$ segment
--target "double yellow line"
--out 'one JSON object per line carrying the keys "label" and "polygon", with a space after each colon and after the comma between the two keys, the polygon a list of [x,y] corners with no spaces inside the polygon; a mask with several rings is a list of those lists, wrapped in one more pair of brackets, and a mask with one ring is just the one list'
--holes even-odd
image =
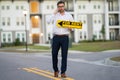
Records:
{"label": "double yellow line", "polygon": [[[42,76],[46,77],[50,79],[57,80],[61,80],[63,79],[59,77],[57,78],[52,75],[54,74],[48,71],[43,70],[36,68],[21,68],[22,70],[36,74]],[[64,78],[64,80],[74,80],[74,79],[67,77],[68,78]],[[60,76],[60,75],[59,74],[59,76]]]}

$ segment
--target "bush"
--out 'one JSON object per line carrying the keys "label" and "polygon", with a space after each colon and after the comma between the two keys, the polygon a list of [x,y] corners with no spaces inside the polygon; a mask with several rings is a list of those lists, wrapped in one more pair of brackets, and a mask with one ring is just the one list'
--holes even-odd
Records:
{"label": "bush", "polygon": [[92,42],[109,42],[114,40],[104,40],[106,41],[100,40],[93,40],[95,41],[89,40],[83,40],[78,42],[78,43],[82,43],[86,42],[84,43],[89,42],[87,43]]}
{"label": "bush", "polygon": [[14,44],[12,43],[1,43],[1,47],[7,47],[14,46]]}
{"label": "bush", "polygon": [[13,42],[15,46],[19,46],[21,43],[18,37],[15,41],[16,42]]}
{"label": "bush", "polygon": [[20,42],[19,38],[18,38],[14,41],[16,42],[10,43],[1,43],[2,48],[3,47],[7,47],[16,46],[20,46],[25,45],[25,42]]}
{"label": "bush", "polygon": [[93,41],[95,41],[97,36],[95,35],[93,35],[92,40]]}

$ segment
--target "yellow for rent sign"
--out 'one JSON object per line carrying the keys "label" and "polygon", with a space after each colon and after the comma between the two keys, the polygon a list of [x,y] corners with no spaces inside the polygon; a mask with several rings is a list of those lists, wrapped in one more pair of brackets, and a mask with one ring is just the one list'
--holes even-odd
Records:
{"label": "yellow for rent sign", "polygon": [[57,23],[58,28],[59,27],[66,28],[73,28],[82,29],[82,22],[75,22],[62,20],[58,20]]}

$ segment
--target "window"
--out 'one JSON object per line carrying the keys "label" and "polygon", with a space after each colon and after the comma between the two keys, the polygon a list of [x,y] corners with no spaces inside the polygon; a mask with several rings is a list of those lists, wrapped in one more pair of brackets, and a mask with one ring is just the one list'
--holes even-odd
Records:
{"label": "window", "polygon": [[3,38],[3,42],[6,42],[6,38]]}
{"label": "window", "polygon": [[99,35],[99,39],[101,39],[101,35]]}
{"label": "window", "polygon": [[8,34],[8,38],[9,37],[12,35]]}
{"label": "window", "polygon": [[16,26],[19,26],[19,22],[15,23],[18,25]]}
{"label": "window", "polygon": [[20,23],[19,22],[19,18],[17,16],[16,20],[16,24],[18,27]]}
{"label": "window", "polygon": [[82,32],[80,32],[80,39],[82,39]]}
{"label": "window", "polygon": [[78,9],[81,9],[81,5],[80,6],[79,4]]}
{"label": "window", "polygon": [[54,6],[52,4],[51,9],[54,9]]}
{"label": "window", "polygon": [[8,42],[11,42],[11,38],[8,38]]}
{"label": "window", "polygon": [[100,9],[100,5],[98,5],[98,9]]}
{"label": "window", "polygon": [[5,22],[2,22],[2,25],[5,26]]}
{"label": "window", "polygon": [[22,37],[24,37],[24,33],[22,33]]}
{"label": "window", "polygon": [[38,28],[39,26],[39,17],[35,16],[32,16],[31,19],[32,24],[32,28]]}
{"label": "window", "polygon": [[21,10],[25,9],[24,8],[24,6],[21,6]]}
{"label": "window", "polygon": [[24,22],[22,20],[21,25],[24,25]]}
{"label": "window", "polygon": [[16,10],[20,9],[19,8],[19,6],[16,6]]}
{"label": "window", "polygon": [[83,5],[83,9],[85,9],[85,5]]}
{"label": "window", "polygon": [[83,24],[86,24],[86,20],[82,21],[85,23]]}
{"label": "window", "polygon": [[7,25],[10,26],[10,22],[7,22]]}
{"label": "window", "polygon": [[86,39],[86,31],[84,31],[84,39]]}
{"label": "window", "polygon": [[11,36],[12,35],[8,34],[8,42],[11,42]]}
{"label": "window", "polygon": [[24,24],[24,17],[22,17],[21,22],[22,27]]}
{"label": "window", "polygon": [[6,34],[3,34],[3,38],[7,37],[6,36]]}
{"label": "window", "polygon": [[10,6],[7,6],[7,10],[11,9],[10,8]]}
{"label": "window", "polygon": [[22,33],[22,42],[25,42],[24,33]]}
{"label": "window", "polygon": [[20,34],[18,32],[17,34],[17,38],[20,38]]}
{"label": "window", "polygon": [[97,21],[100,23],[101,23],[101,20]]}
{"label": "window", "polygon": [[73,5],[73,0],[66,0],[65,3],[65,9],[68,11],[73,11],[74,9],[74,5],[73,7],[74,3]]}
{"label": "window", "polygon": [[24,36],[22,39],[22,42],[25,42]]}
{"label": "window", "polygon": [[6,7],[2,6],[2,10],[6,9],[4,8]]}
{"label": "window", "polygon": [[39,2],[37,1],[31,1],[30,4],[30,12],[33,13],[39,13]]}
{"label": "window", "polygon": [[84,36],[84,39],[86,39],[86,33]]}
{"label": "window", "polygon": [[96,5],[94,5],[94,9],[96,9]]}
{"label": "window", "polygon": [[95,25],[97,22],[95,19],[94,21]]}
{"label": "window", "polygon": [[3,34],[3,42],[6,42],[6,34]]}
{"label": "window", "polygon": [[3,16],[2,21],[2,25],[5,26],[5,18]]}
{"label": "window", "polygon": [[8,26],[10,26],[10,18],[8,18],[7,23]]}
{"label": "window", "polygon": [[47,9],[49,9],[49,5],[47,5]]}

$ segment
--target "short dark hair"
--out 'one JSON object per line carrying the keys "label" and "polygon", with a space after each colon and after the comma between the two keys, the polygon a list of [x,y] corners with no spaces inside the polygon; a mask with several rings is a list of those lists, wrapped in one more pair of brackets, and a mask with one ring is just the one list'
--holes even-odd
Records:
{"label": "short dark hair", "polygon": [[57,2],[57,6],[60,4],[64,4],[65,6],[65,2],[60,0],[60,1]]}

